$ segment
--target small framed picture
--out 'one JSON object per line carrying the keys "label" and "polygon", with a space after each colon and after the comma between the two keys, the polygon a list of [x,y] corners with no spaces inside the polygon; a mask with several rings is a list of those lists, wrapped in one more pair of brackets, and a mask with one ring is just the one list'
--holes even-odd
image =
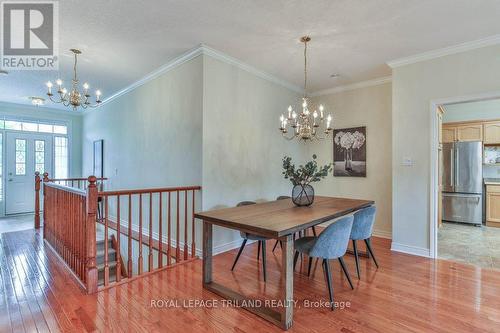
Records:
{"label": "small framed picture", "polygon": [[354,127],[356,128],[334,129],[333,135],[334,146],[334,176],[345,177],[366,177],[366,127]]}

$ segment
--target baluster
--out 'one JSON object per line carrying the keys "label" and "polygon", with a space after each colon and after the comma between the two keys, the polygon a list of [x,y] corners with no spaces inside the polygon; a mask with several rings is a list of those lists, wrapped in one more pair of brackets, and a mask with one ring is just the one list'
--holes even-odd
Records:
{"label": "baluster", "polygon": [[195,212],[195,190],[192,190],[192,233],[191,252],[191,256],[194,257],[195,257],[196,253],[195,238],[195,220],[194,216]]}
{"label": "baluster", "polygon": [[184,219],[184,260],[187,260],[189,251],[188,250],[188,220],[187,211],[188,213],[187,206],[188,202],[187,195],[187,190],[185,190],[184,193]]}
{"label": "baluster", "polygon": [[109,269],[108,250],[108,237],[109,217],[108,215],[109,211],[108,196],[106,196],[105,199],[105,220],[104,241],[104,284],[106,287],[109,283]]}
{"label": "baluster", "polygon": [[171,193],[169,190],[168,195],[168,208],[167,212],[168,216],[167,223],[167,266],[169,266],[171,262]]}
{"label": "baluster", "polygon": [[121,211],[120,206],[120,195],[118,195],[117,198],[117,228],[116,235],[117,233],[116,240],[116,250],[115,254],[116,262],[116,280],[118,283],[121,279],[121,253],[120,249],[121,227],[121,220],[120,215]]}
{"label": "baluster", "polygon": [[153,216],[152,205],[152,200],[153,194],[151,191],[149,194],[149,241],[148,266],[148,270],[150,273],[153,269],[153,237],[152,232],[153,224],[152,226],[153,219],[152,214]]}
{"label": "baluster", "polygon": [[179,190],[176,191],[177,195],[177,200],[176,204],[177,208],[176,213],[176,263],[180,262],[180,232],[179,213],[179,201],[180,197]]}
{"label": "baluster", "polygon": [[159,227],[159,243],[158,262],[158,268],[161,268],[163,265],[163,245],[162,226],[162,192],[159,192],[159,217],[158,221]]}
{"label": "baluster", "polygon": [[142,257],[143,248],[142,250],[143,244],[143,240],[142,233],[143,235],[142,220],[142,194],[143,193],[139,194],[139,247],[138,268],[138,275],[141,275],[143,270],[143,255]]}
{"label": "baluster", "polygon": [[128,265],[127,263],[128,277],[132,277],[132,207],[131,200],[132,198],[130,193],[128,196],[128,211],[129,209],[128,218]]}

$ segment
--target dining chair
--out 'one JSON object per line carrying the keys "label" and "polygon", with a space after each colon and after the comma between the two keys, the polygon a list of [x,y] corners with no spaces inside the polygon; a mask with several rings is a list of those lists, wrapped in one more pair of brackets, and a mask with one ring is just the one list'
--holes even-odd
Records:
{"label": "dining chair", "polygon": [[[277,239],[273,247],[272,252],[274,252],[279,242],[281,249],[282,247],[282,242],[278,240]],[[278,201],[279,200],[291,199],[291,197],[289,196],[278,196],[276,200]],[[311,226],[312,230],[314,236],[318,236],[317,235],[316,231],[315,226]],[[299,232],[299,237],[303,236],[302,235],[302,232]]]}
{"label": "dining chair", "polygon": [[370,241],[372,234],[376,211],[376,206],[371,206],[366,208],[359,210],[354,213],[354,217],[353,226],[351,232],[350,239],[352,240],[353,250],[355,256],[356,268],[358,279],[360,279],[359,257],[357,247],[356,240],[364,240],[367,249],[377,268],[379,267],[373,252]]}
{"label": "dining chair", "polygon": [[312,236],[308,236],[297,239],[294,243],[296,251],[294,257],[294,270],[298,257],[299,253],[309,255],[308,275],[310,275],[311,266],[313,258],[319,258],[323,259],[322,264],[327,284],[332,312],[334,309],[333,287],[331,283],[331,276],[329,264],[329,259],[338,259],[342,269],[350,285],[351,289],[354,289],[352,282],[343,258],[346,253],[354,217],[351,215],[342,218],[332,223],[316,237]]}
{"label": "dining chair", "polygon": [[[260,252],[262,248],[262,261],[263,273],[264,281],[266,281],[266,241],[268,238],[261,236],[248,233],[240,231],[240,235],[243,239],[243,241],[234,262],[232,266],[231,271],[233,271],[244,248],[248,240],[254,240],[258,241],[258,245],[257,260],[261,259],[260,258]],[[256,204],[256,202],[250,201],[244,201],[237,204],[237,207]]]}

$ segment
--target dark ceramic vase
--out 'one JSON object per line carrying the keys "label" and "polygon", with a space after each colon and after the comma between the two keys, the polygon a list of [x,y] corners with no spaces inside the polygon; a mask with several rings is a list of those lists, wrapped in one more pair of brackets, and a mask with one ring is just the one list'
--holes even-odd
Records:
{"label": "dark ceramic vase", "polygon": [[292,200],[295,205],[300,206],[308,206],[312,204],[314,200],[314,188],[310,185],[309,184],[305,185],[302,185],[298,184],[300,185],[295,185],[292,190]]}

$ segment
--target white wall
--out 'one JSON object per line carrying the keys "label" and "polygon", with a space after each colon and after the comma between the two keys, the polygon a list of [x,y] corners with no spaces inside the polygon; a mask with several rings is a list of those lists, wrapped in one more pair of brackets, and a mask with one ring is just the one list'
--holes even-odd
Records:
{"label": "white wall", "polygon": [[[278,195],[290,195],[292,185],[282,177],[282,157],[289,155],[303,164],[306,150],[304,144],[296,141],[286,141],[279,132],[279,115],[287,110],[288,105],[300,103],[300,96],[286,88],[258,77],[237,67],[205,55],[204,60],[203,139],[203,209],[207,210],[217,207],[235,206],[239,201],[248,200],[258,201],[275,200]],[[222,232],[220,228],[215,228],[214,247],[226,244],[238,244],[241,239],[235,232]]]}
{"label": "white wall", "polygon": [[[392,198],[391,119],[391,109],[392,92],[390,83],[314,97],[313,101],[317,104],[322,103],[328,112],[332,112],[334,128],[344,128],[366,126],[367,143],[367,177],[335,177],[331,175],[321,182],[313,184],[318,194],[323,195],[348,197],[353,198],[374,200],[377,207],[377,215],[374,230],[375,235],[391,238],[392,229],[392,206],[391,202]],[[318,161],[322,164],[333,162],[333,138],[326,141],[309,144],[309,155],[318,154]]]}
{"label": "white wall", "polygon": [[42,107],[35,107],[10,103],[0,102],[0,117],[2,116],[13,117],[18,119],[33,120],[43,120],[64,122],[68,124],[68,134],[71,138],[70,155],[70,164],[69,177],[80,177],[82,174],[81,164],[82,166],[82,143],[81,139],[82,135],[82,125],[83,121],[81,116],[72,111],[66,111],[58,110]]}
{"label": "white wall", "polygon": [[[393,79],[392,84],[393,96],[393,245],[401,249],[424,255],[429,253],[430,241],[429,235],[430,217],[430,170],[431,116],[435,114],[430,109],[431,100],[498,91],[500,96],[500,46],[493,46],[399,67],[393,69]],[[402,160],[407,157],[414,161],[413,166],[402,166]]]}

